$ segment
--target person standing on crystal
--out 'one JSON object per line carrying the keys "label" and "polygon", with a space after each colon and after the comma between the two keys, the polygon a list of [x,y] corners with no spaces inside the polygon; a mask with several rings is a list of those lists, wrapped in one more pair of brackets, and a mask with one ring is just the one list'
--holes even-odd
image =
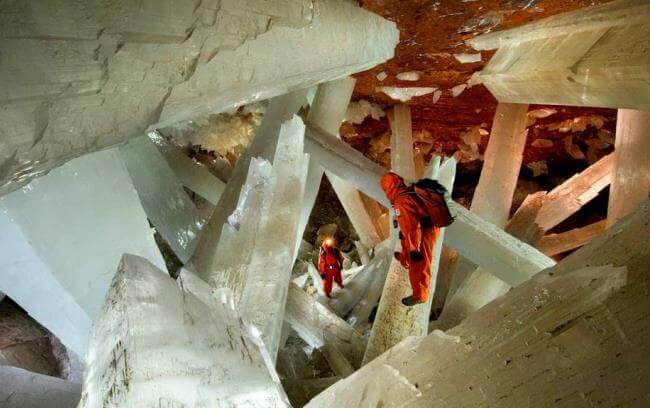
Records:
{"label": "person standing on crystal", "polygon": [[422,179],[411,185],[407,186],[403,178],[393,172],[389,172],[382,177],[380,184],[391,204],[395,213],[394,227],[400,229],[399,236],[402,248],[401,252],[395,252],[395,257],[409,272],[409,279],[412,289],[412,295],[402,299],[402,303],[407,306],[423,303],[428,300],[431,275],[431,266],[433,259],[433,247],[440,234],[440,228],[450,225],[454,219],[447,204],[448,194],[447,190],[435,180],[427,179]]}
{"label": "person standing on crystal", "polygon": [[334,280],[342,289],[344,287],[341,272],[343,261],[343,256],[336,246],[333,237],[324,239],[320,249],[318,261],[318,271],[323,279],[324,291],[327,297],[331,298],[332,285]]}

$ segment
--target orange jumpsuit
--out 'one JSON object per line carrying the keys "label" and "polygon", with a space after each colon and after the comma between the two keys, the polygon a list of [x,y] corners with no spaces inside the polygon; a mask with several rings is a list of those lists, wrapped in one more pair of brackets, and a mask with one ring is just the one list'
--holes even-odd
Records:
{"label": "orange jumpsuit", "polygon": [[332,289],[332,282],[334,281],[341,287],[343,287],[343,283],[342,279],[341,270],[343,262],[343,256],[337,248],[333,246],[328,246],[324,241],[319,252],[318,267],[319,272],[324,280],[324,290],[327,296],[330,296]]}
{"label": "orange jumpsuit", "polygon": [[[440,228],[434,225],[444,225],[445,220],[434,219],[423,228],[421,220],[431,217],[431,206],[445,205],[441,196],[435,197],[429,202],[425,202],[415,193],[413,189],[406,186],[403,179],[398,175],[391,172],[383,176],[381,180],[381,186],[393,206],[400,231],[402,250],[399,254],[399,261],[409,272],[409,278],[413,293],[413,298],[419,302],[423,302],[428,299],[431,276],[431,266],[433,259],[433,246],[440,233]],[[443,218],[447,211],[445,206],[444,212],[439,210],[440,216],[433,216],[437,218]]]}

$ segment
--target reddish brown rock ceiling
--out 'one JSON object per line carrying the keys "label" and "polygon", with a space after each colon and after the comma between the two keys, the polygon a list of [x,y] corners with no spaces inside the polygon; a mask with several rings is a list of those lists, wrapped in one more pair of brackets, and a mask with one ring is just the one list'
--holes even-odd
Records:
{"label": "reddish brown rock ceiling", "polygon": [[[463,42],[482,33],[510,28],[563,12],[570,11],[606,1],[572,0],[513,0],[507,1],[489,0],[441,1],[405,0],[361,0],[361,6],[397,23],[401,37],[393,59],[368,71],[356,75],[357,81],[353,100],[366,99],[388,107],[400,102],[375,89],[379,86],[415,87],[435,87],[443,93],[435,103],[432,94],[416,97],[406,102],[411,107],[416,147],[424,147],[426,160],[435,149],[450,155],[462,148],[463,135],[472,127],[481,127],[489,132],[497,102],[482,84],[466,89],[457,97],[452,97],[451,88],[466,82],[474,72],[481,70],[492,54],[483,52],[481,62],[464,64],[456,60],[454,54],[477,53]],[[545,160],[554,165],[566,165],[579,168],[588,163],[587,159],[573,158],[565,147],[567,136],[572,136],[572,141],[586,156],[588,149],[592,160],[608,151],[607,146],[597,141],[609,137],[605,132],[613,132],[615,125],[615,111],[608,109],[589,109],[570,107],[553,107],[558,113],[539,120],[530,127],[524,164]],[[342,129],[343,136],[351,144],[382,164],[389,165],[389,151],[382,150],[384,145],[380,138],[389,131],[388,120],[384,117],[379,120],[367,119],[360,125],[345,124]],[[422,74],[418,81],[403,81],[396,78],[399,73],[416,71]],[[487,144],[488,137],[481,137],[478,146],[481,154]],[[567,131],[567,120],[575,120],[576,124]],[[385,72],[387,77],[381,82],[376,75]],[[585,120],[580,118],[596,115],[597,119]],[[466,165],[460,171],[469,170]],[[531,106],[531,110],[541,107]]]}

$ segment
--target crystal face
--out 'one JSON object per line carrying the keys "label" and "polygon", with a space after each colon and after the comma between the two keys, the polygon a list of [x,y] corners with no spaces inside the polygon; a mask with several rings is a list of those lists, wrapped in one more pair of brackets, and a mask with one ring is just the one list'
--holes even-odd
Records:
{"label": "crystal face", "polygon": [[100,315],[95,326],[89,351],[80,407],[117,406],[154,406],[162,401],[171,406],[211,406],[284,407],[289,405],[267,353],[255,330],[242,321],[227,291],[212,292],[209,286],[186,270],[182,272],[178,283],[144,258],[125,254],[121,261]]}
{"label": "crystal face", "polygon": [[148,218],[161,235],[169,244],[182,263],[187,262],[194,251],[200,231],[205,222],[164,157],[148,136],[142,136],[131,141],[125,145],[120,147],[120,156],[128,171]]}
{"label": "crystal face", "polygon": [[115,148],[77,158],[56,169],[19,190],[0,198],[0,223],[4,224],[0,232],[0,241],[7,244],[0,245],[0,257],[4,267],[0,269],[0,290],[6,293],[37,320],[60,338],[65,345],[75,351],[80,357],[85,355],[90,327],[100,310],[116,265],[124,252],[131,252],[148,258],[158,267],[165,270],[165,265],[129,175]]}

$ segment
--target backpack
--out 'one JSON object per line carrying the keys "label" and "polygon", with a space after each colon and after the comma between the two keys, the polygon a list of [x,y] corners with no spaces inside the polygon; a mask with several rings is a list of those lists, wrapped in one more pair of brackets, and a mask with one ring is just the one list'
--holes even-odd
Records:
{"label": "backpack", "polygon": [[455,219],[455,215],[451,210],[449,204],[451,198],[446,188],[437,181],[432,179],[425,178],[415,182],[412,186],[413,190],[417,196],[426,206],[429,216],[427,220],[421,220],[422,227],[425,228],[432,226],[439,227],[445,227],[450,225]]}

